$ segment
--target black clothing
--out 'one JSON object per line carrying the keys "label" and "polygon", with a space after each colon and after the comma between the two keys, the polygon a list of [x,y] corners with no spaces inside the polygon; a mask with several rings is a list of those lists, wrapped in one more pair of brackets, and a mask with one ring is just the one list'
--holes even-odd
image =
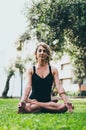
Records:
{"label": "black clothing", "polygon": [[51,71],[51,67],[49,64],[49,73],[45,78],[41,78],[40,76],[36,74],[36,70],[35,66],[33,66],[34,72],[32,76],[32,92],[29,98],[31,99],[35,99],[41,102],[47,102],[51,101],[51,94],[52,86],[54,79],[54,78]]}

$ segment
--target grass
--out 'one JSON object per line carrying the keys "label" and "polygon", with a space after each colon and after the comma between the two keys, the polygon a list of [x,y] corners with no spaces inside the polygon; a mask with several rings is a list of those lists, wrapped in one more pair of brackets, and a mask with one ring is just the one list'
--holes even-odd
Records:
{"label": "grass", "polygon": [[75,107],[74,111],[73,113],[69,113],[67,112],[64,114],[52,114],[48,113],[44,114],[17,114],[17,105],[19,101],[19,99],[0,99],[0,130],[86,130],[86,99],[71,99]]}

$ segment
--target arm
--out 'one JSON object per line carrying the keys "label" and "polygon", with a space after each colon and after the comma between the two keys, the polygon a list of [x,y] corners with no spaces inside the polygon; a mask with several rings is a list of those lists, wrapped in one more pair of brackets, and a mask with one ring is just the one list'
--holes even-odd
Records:
{"label": "arm", "polygon": [[24,93],[21,99],[21,103],[23,101],[26,101],[27,100],[31,90],[32,86],[32,69],[29,69],[27,75],[27,83],[25,88]]}
{"label": "arm", "polygon": [[60,84],[60,82],[58,72],[56,68],[53,69],[54,81],[56,85],[56,87],[61,98],[63,99],[64,103],[68,109],[69,112],[72,112],[74,108],[74,107],[70,101],[69,101],[68,97],[67,97],[64,89]]}
{"label": "arm", "polygon": [[64,103],[67,107],[69,112],[72,112],[74,108],[74,107],[70,101],[69,101],[68,97],[67,97],[64,89],[60,84],[60,82],[57,69],[55,68],[53,69],[54,81],[55,83],[59,94],[62,99],[63,99]]}
{"label": "arm", "polygon": [[59,71],[55,68],[52,69],[53,72],[52,72],[54,76],[54,81],[59,94],[62,99],[63,99],[64,103],[65,103],[69,102],[68,97],[66,95],[64,88],[61,86],[59,78],[58,72]]}

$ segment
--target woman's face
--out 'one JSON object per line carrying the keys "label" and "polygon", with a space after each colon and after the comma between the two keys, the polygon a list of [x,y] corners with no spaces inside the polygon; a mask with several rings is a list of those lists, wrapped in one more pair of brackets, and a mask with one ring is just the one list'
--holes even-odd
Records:
{"label": "woman's face", "polygon": [[46,60],[48,56],[47,51],[43,46],[39,46],[37,50],[36,55],[37,61],[38,59],[45,60]]}

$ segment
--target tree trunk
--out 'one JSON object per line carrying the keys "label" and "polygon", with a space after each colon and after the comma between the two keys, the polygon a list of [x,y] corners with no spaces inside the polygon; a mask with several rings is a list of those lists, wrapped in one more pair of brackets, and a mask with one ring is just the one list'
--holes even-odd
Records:
{"label": "tree trunk", "polygon": [[14,74],[15,73],[10,73],[7,78],[4,90],[2,93],[2,97],[7,98],[7,94],[9,89],[9,83],[11,78]]}

